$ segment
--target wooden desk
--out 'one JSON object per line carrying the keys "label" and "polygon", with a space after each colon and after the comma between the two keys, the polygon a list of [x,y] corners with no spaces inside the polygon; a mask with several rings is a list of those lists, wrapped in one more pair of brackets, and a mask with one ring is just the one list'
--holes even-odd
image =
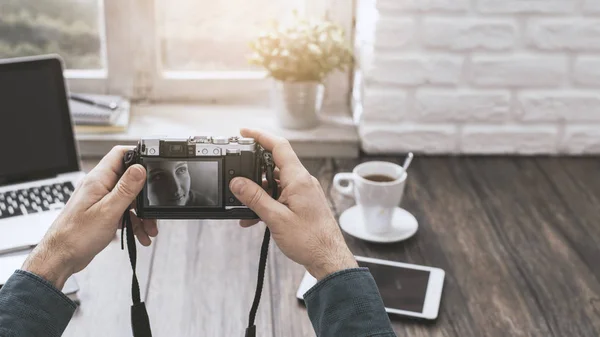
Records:
{"label": "wooden desk", "polygon": [[[414,214],[419,221],[420,228],[416,236],[405,242],[388,245],[368,244],[346,235],[346,239],[354,254],[439,267],[447,272],[439,318],[435,323],[418,322],[392,317],[397,336],[475,336],[538,336],[542,337],[581,336],[600,337],[600,161],[596,158],[465,158],[427,157],[416,158],[410,170],[408,183],[402,206]],[[141,249],[139,270],[155,337],[218,336],[243,336],[255,285],[257,263],[263,228],[241,229],[233,222],[168,221],[160,224],[161,233],[151,248]],[[127,256],[116,240],[79,276],[82,306],[68,328],[65,336],[129,336],[130,273]],[[269,255],[268,276],[257,320],[259,336],[315,336],[305,311],[295,298],[295,293],[304,272],[303,268],[290,261],[272,244]],[[380,158],[363,158],[359,160],[305,160],[305,165],[321,182],[337,215],[355,203],[330,189],[334,172],[348,171],[359,162]],[[389,157],[383,160],[400,161]]]}

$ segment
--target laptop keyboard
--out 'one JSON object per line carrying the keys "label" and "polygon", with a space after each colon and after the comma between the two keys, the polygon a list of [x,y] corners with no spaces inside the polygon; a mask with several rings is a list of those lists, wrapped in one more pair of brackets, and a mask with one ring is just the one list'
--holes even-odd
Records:
{"label": "laptop keyboard", "polygon": [[63,207],[73,192],[74,188],[71,182],[66,182],[12,191],[0,192],[0,219],[21,215],[31,214]]}

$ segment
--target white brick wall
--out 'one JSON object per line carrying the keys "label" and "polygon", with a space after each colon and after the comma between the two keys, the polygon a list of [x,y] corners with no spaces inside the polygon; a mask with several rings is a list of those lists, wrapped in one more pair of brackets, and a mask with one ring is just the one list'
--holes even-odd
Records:
{"label": "white brick wall", "polygon": [[491,92],[478,90],[469,92],[433,89],[423,89],[416,92],[415,106],[411,109],[419,122],[425,122],[448,123],[473,121],[482,122],[501,122],[509,120],[510,116],[510,95],[508,91],[501,91]]}
{"label": "white brick wall", "polygon": [[457,127],[452,125],[423,125],[403,123],[402,125],[395,125],[388,123],[375,122],[365,125],[359,129],[360,138],[363,139],[362,145],[364,150],[371,153],[402,152],[414,151],[425,153],[453,153],[457,151],[458,137]]}
{"label": "white brick wall", "polygon": [[463,59],[459,57],[451,56],[432,56],[428,55],[402,56],[375,55],[372,60],[373,64],[369,67],[363,69],[366,83],[376,83],[392,85],[410,85],[415,86],[428,84],[449,85],[454,85],[458,84],[461,78]]}
{"label": "white brick wall", "polygon": [[412,151],[428,153],[511,154],[545,154],[564,153],[581,154],[600,153],[600,0],[357,0],[357,63],[362,76],[357,79],[354,101],[361,107],[357,116],[363,150],[369,153],[390,153]]}
{"label": "white brick wall", "polygon": [[444,19],[428,19],[426,18],[422,25],[422,42],[425,47],[437,48],[454,51],[467,51],[476,49],[489,50],[505,50],[514,47],[517,41],[517,28],[515,20],[475,20],[469,19],[458,21],[454,18]]}
{"label": "white brick wall", "polygon": [[561,150],[564,152],[575,154],[585,154],[589,153],[596,154],[600,153],[600,136],[597,126],[591,126],[574,125],[570,126],[566,126],[565,135],[560,144]]}
{"label": "white brick wall", "polygon": [[501,56],[484,57],[473,56],[470,71],[470,81],[473,86],[494,87],[553,87],[558,86],[565,82],[567,75],[567,58],[562,56],[554,56],[540,55],[530,56],[512,55],[508,57],[505,55]]}
{"label": "white brick wall", "polygon": [[558,126],[505,125],[469,125],[471,126],[464,126],[460,141],[463,153],[484,153],[493,154],[514,153],[525,154],[548,153],[555,151],[557,146]]}
{"label": "white brick wall", "polygon": [[407,101],[407,93],[405,92],[385,87],[370,87],[364,89],[364,99],[362,103],[363,108],[368,110],[369,114],[364,116],[363,120],[366,122],[370,121],[379,122],[401,122],[406,117],[408,108]]}
{"label": "white brick wall", "polygon": [[600,122],[600,92],[575,90],[571,91],[562,90],[559,92],[554,91],[534,92],[523,92],[518,95],[517,100],[517,105],[515,110],[522,121],[549,122],[559,121],[574,122]]}
{"label": "white brick wall", "polygon": [[597,57],[584,56],[576,58],[573,70],[573,80],[576,84],[585,86],[596,87],[600,87],[600,55]]}
{"label": "white brick wall", "polygon": [[528,38],[532,47],[536,47],[543,50],[562,51],[568,50],[579,51],[600,51],[600,20],[592,19],[584,19],[578,17],[571,19],[552,19],[530,20],[529,25]]}
{"label": "white brick wall", "polygon": [[544,14],[550,13],[565,14],[573,13],[577,5],[577,0],[478,0],[476,2],[481,13],[488,14],[516,14],[521,13]]}
{"label": "white brick wall", "polygon": [[[410,12],[463,12],[469,10],[469,0],[377,0],[377,7],[381,10],[388,12],[399,12],[403,13]],[[374,0],[370,0],[374,2]]]}
{"label": "white brick wall", "polygon": [[595,14],[600,14],[600,2],[596,0],[584,0],[584,3],[583,8],[586,13],[592,14],[597,13]]}

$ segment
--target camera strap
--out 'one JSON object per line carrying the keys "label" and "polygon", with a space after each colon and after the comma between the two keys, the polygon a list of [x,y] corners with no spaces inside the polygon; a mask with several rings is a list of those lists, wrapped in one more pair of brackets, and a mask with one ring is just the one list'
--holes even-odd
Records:
{"label": "camera strap", "polygon": [[[268,227],[266,227],[261,247],[259,262],[257,282],[254,300],[249,315],[249,323],[244,337],[256,337],[256,332],[255,319],[260,301],[263,287],[270,239],[270,231]],[[272,191],[271,195],[276,201],[279,197],[279,188],[274,176],[275,165],[271,153],[264,151],[263,154],[263,161],[265,168],[265,173],[268,184],[268,188]]]}
{"label": "camera strap", "polygon": [[127,209],[123,215],[122,223],[121,242],[121,249],[124,249],[124,232],[127,232],[127,245],[129,258],[132,268],[132,284],[131,291],[133,304],[131,308],[131,324],[134,337],[151,337],[152,335],[147,311],[144,302],[141,302],[141,299],[139,283],[136,273],[137,252],[134,234],[130,217],[130,213]]}
{"label": "camera strap", "polygon": [[[124,249],[124,237],[126,231],[126,237],[128,253],[132,269],[132,284],[131,291],[133,303],[131,307],[131,322],[133,337],[152,337],[148,313],[144,302],[141,301],[139,282],[136,274],[137,252],[133,228],[131,220],[130,210],[128,209],[123,214],[121,226],[121,249]],[[256,332],[255,319],[260,301],[263,287],[269,246],[270,242],[270,229],[266,227],[261,247],[259,262],[257,282],[254,299],[249,314],[249,323],[244,337],[256,337]],[[279,188],[274,176],[275,165],[271,153],[266,151],[262,151],[264,169],[268,185],[272,192],[272,196],[276,201],[279,196]],[[133,157],[133,152],[127,154],[124,161],[127,168],[131,163]]]}

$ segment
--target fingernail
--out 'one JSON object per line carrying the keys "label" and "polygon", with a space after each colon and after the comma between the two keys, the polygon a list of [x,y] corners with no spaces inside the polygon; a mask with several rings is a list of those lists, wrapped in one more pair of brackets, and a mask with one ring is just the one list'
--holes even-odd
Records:
{"label": "fingernail", "polygon": [[234,178],[231,183],[230,186],[231,191],[235,194],[238,195],[240,195],[243,191],[244,185],[245,187],[245,182],[243,179],[239,178]]}
{"label": "fingernail", "polygon": [[145,174],[143,170],[140,165],[136,165],[131,167],[130,173],[133,180],[138,182],[143,180],[145,178]]}

